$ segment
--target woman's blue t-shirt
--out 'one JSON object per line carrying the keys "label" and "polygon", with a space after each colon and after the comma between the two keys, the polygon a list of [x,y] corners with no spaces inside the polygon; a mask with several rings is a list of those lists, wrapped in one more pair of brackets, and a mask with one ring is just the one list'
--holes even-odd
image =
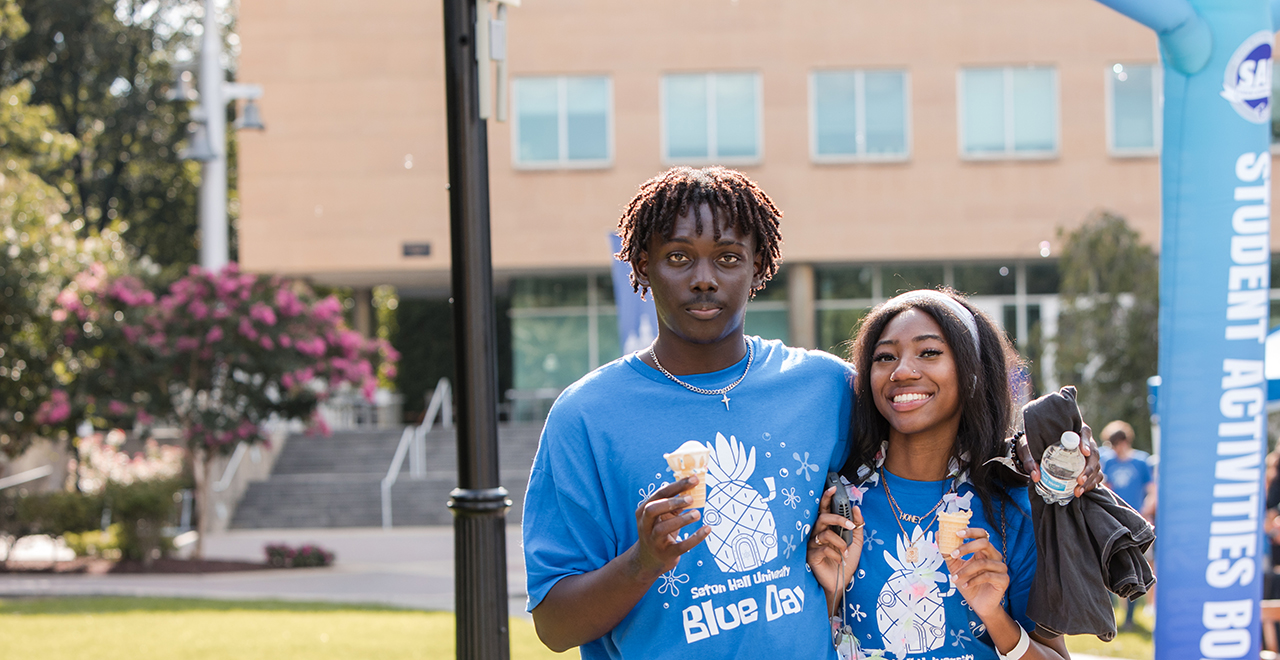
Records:
{"label": "woman's blue t-shirt", "polygon": [[[951,479],[932,482],[909,481],[884,472],[892,497],[903,513],[923,517],[920,523],[900,521],[891,508],[883,485],[877,477],[862,485],[862,512],[866,524],[862,555],[845,603],[845,621],[851,628],[860,658],[955,660],[998,660],[996,652],[982,622],[958,592],[934,540],[938,525],[933,515],[924,516],[951,488]],[[993,501],[995,526],[991,524],[980,498],[974,492],[969,499],[972,515],[969,527],[986,529],[1009,569],[1010,582],[1006,595],[1006,610],[1029,632],[1036,626],[1026,615],[1027,600],[1036,565],[1036,549],[1027,491],[1020,487],[1009,491],[1012,500]],[[956,492],[960,497],[972,493],[971,484],[963,483]],[[915,561],[911,561],[911,541],[915,539]]]}

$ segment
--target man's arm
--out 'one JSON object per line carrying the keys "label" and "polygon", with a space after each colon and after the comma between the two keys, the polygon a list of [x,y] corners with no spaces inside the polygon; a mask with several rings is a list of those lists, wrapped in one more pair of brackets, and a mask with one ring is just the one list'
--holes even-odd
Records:
{"label": "man's arm", "polygon": [[659,577],[676,566],[681,555],[704,540],[710,533],[710,527],[702,526],[680,541],[679,533],[682,528],[699,520],[701,515],[697,509],[685,510],[692,498],[681,494],[697,483],[697,477],[689,477],[664,486],[638,506],[636,516],[639,541],[600,568],[586,573],[564,577],[557,582],[532,612],[536,631],[545,645],[557,653],[599,639],[618,625],[635,606]]}

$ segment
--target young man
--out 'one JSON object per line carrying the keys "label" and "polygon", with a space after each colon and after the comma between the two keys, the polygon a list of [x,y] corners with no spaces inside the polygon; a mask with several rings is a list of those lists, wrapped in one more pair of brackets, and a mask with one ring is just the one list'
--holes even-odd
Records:
{"label": "young man", "polygon": [[1147,498],[1156,489],[1150,466],[1150,455],[1146,452],[1133,449],[1133,440],[1135,433],[1131,425],[1121,420],[1116,420],[1107,424],[1102,430],[1102,436],[1112,450],[1102,453],[1102,467],[1106,484],[1123,500],[1137,511],[1142,512]]}
{"label": "young man", "polygon": [[[1148,504],[1154,502],[1156,485],[1150,464],[1150,454],[1132,447],[1135,431],[1130,424],[1121,420],[1114,420],[1102,428],[1102,437],[1111,451],[1102,452],[1101,465],[1106,485],[1125,502],[1151,520],[1155,517],[1147,509]],[[1121,630],[1133,629],[1136,601],[1125,601],[1126,611]],[[1150,593],[1147,602],[1152,602]]]}
{"label": "young man", "polygon": [[[740,173],[716,167],[698,170],[677,167],[643,184],[618,224],[623,246],[616,258],[631,263],[633,286],[653,294],[659,320],[659,335],[648,350],[621,358],[587,375],[562,393],[549,414],[531,474],[523,524],[530,610],[540,638],[556,652],[580,645],[582,658],[834,658],[823,591],[806,567],[806,545],[827,474],[846,459],[853,376],[849,366],[832,356],[743,335],[746,303],[776,272],[780,255],[779,212],[762,190]],[[697,510],[686,493],[700,478],[674,479],[663,456],[689,441],[709,447],[705,505]]]}
{"label": "young man", "polygon": [[[582,658],[836,658],[823,590],[806,567],[806,551],[828,471],[837,471],[847,458],[853,385],[852,366],[826,353],[793,348],[744,335],[746,302],[776,273],[780,256],[779,212],[764,192],[739,172],[716,167],[703,169],[675,168],[644,183],[618,223],[623,247],[616,257],[631,264],[634,288],[653,294],[659,322],[658,336],[650,348],[601,367],[564,390],[548,416],[526,493],[523,527],[529,606],[540,638],[554,651],[580,646]],[[663,457],[691,440],[710,449],[704,507],[693,509],[687,493],[699,478],[675,479]],[[1094,486],[1097,461],[1095,453],[1077,491]],[[1034,472],[1035,462],[1022,444],[1024,469]]]}

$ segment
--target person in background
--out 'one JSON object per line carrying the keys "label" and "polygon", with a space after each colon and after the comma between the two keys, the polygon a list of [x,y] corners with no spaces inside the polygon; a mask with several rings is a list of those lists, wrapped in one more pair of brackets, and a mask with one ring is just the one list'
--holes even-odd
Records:
{"label": "person in background", "polygon": [[[1101,435],[1110,450],[1101,453],[1102,467],[1106,485],[1129,505],[1146,516],[1148,502],[1154,504],[1156,485],[1150,464],[1151,458],[1148,453],[1133,448],[1134,430],[1130,424],[1121,420],[1115,420],[1103,427]],[[1136,601],[1127,601],[1125,618],[1121,630],[1132,629]]]}
{"label": "person in background", "polygon": [[1106,424],[1100,434],[1112,451],[1101,451],[1102,468],[1106,485],[1135,510],[1141,512],[1148,497],[1154,496],[1155,484],[1150,465],[1150,454],[1133,448],[1134,431],[1132,425],[1120,420],[1116,420]]}
{"label": "person in background", "polygon": [[1277,560],[1280,560],[1280,479],[1276,478],[1280,471],[1280,447],[1267,454],[1265,475],[1267,488],[1267,496],[1264,523],[1264,530],[1269,541],[1269,561],[1270,569],[1264,573],[1264,597],[1268,599],[1280,598],[1280,580],[1276,579]]}

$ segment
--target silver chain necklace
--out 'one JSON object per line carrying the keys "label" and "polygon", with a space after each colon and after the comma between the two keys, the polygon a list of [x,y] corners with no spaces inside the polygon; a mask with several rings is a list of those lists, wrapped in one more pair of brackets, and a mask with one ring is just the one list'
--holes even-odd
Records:
{"label": "silver chain necklace", "polygon": [[730,399],[726,394],[743,381],[750,369],[753,362],[754,346],[750,340],[744,337],[744,341],[748,351],[748,358],[746,367],[743,373],[736,381],[725,387],[713,390],[696,387],[681,380],[664,368],[658,359],[652,345],[649,352],[656,366],[665,376],[676,383],[693,392],[706,395],[723,395],[722,401],[728,412]]}

